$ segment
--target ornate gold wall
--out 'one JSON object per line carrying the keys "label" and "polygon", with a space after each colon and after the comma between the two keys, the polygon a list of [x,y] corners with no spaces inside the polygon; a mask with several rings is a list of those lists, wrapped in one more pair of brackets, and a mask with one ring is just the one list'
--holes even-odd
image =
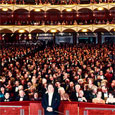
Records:
{"label": "ornate gold wall", "polygon": [[[100,24],[96,25],[92,24],[93,25],[55,25],[57,26],[53,25],[49,25],[33,26],[34,25],[30,26],[20,26],[16,25],[8,26],[4,25],[6,26],[0,26],[0,33],[4,32],[3,31],[3,30],[7,30],[7,29],[14,33],[21,29],[25,30],[26,32],[30,33],[35,30],[39,31],[48,32],[53,29],[57,30],[57,32],[61,32],[68,31],[69,33],[69,29],[70,30],[74,32],[79,32],[83,29],[87,29],[90,32],[94,32],[99,29],[105,29],[106,31],[110,31],[115,30],[115,24],[104,24],[98,25]],[[108,10],[114,7],[115,7],[115,3],[101,3],[99,4],[85,4],[69,5],[7,5],[9,4],[5,5],[1,4],[0,7],[0,9],[5,8],[12,9],[10,10],[14,11],[18,9],[25,9],[29,11],[29,12],[34,9],[38,8],[41,9],[46,12],[47,10],[52,9],[56,9],[60,11],[61,12],[66,9],[69,8],[73,9],[77,11],[80,9],[85,8],[87,8],[93,10],[99,7],[102,7],[108,9]]]}
{"label": "ornate gold wall", "polygon": [[44,31],[42,32],[47,32],[53,29],[57,30],[57,32],[62,32],[67,31],[65,32],[69,31],[67,32],[71,31],[75,32],[79,32],[83,29],[86,29],[90,32],[95,32],[99,29],[102,30],[100,29],[104,29],[108,31],[113,31],[111,30],[115,29],[115,24],[103,24],[101,25],[64,25],[50,26],[46,25],[42,26],[14,26],[16,25],[12,26],[0,26],[0,33],[2,33],[2,30],[6,30],[7,29],[11,31],[13,33],[17,32],[19,30],[24,30],[29,33],[30,33],[35,30],[39,31],[37,32]]}
{"label": "ornate gold wall", "polygon": [[14,11],[18,9],[25,9],[29,11],[30,11],[36,8],[43,9],[41,10],[46,11],[52,9],[56,9],[60,11],[60,12],[68,8],[71,8],[77,11],[78,10],[83,8],[87,8],[91,10],[93,10],[99,7],[102,7],[108,9],[108,10],[112,8],[113,7],[115,7],[115,3],[101,3],[99,4],[83,4],[69,5],[15,5],[5,4],[7,5],[3,4],[0,4],[0,9],[5,8],[12,9],[10,10]]}

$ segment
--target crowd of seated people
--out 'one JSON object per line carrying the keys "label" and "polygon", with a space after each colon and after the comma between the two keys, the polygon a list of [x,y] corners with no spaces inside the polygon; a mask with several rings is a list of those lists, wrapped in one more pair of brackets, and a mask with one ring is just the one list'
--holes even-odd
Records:
{"label": "crowd of seated people", "polygon": [[42,4],[53,4],[51,5],[64,4],[64,5],[67,4],[82,4],[97,3],[111,3],[115,2],[114,0],[86,0],[88,1],[80,0],[0,0],[0,3],[5,4],[37,4],[35,5]]}
{"label": "crowd of seated people", "polygon": [[28,21],[23,21],[25,20],[21,21],[14,21],[16,22],[10,21],[13,19],[6,21],[0,23],[2,25],[38,25],[36,26],[45,25],[84,25],[97,24],[95,25],[100,24],[115,24],[115,18],[109,20],[107,19],[100,20],[96,19],[84,20],[75,20],[67,21],[69,20],[59,21],[42,21],[44,20],[40,21],[34,21],[36,20]]}
{"label": "crowd of seated people", "polygon": [[27,47],[29,48],[22,46],[14,47],[10,46],[12,47],[3,47],[1,52],[2,54],[2,66],[5,66],[10,63],[17,60],[22,58],[28,54],[31,53],[29,52],[35,49],[35,47],[30,47],[32,48]]}
{"label": "crowd of seated people", "polygon": [[[113,74],[113,67],[114,63],[115,63],[113,59],[115,55],[114,52],[114,47],[110,45],[102,44],[104,45],[82,44],[78,44],[74,46],[69,45],[65,46],[56,46],[48,47],[43,50],[35,50],[37,51],[29,54],[31,55],[27,55],[19,60],[6,61],[7,64],[4,64],[8,57],[9,59],[11,53],[11,57],[16,58],[15,54],[25,54],[24,51],[25,53],[25,48],[16,48],[13,51],[11,47],[2,49],[2,74],[0,77],[0,102],[13,101],[37,101],[42,99],[42,95],[47,91],[47,84],[49,83],[53,83],[55,87],[55,91],[57,91],[60,95],[62,100],[70,101],[87,102],[100,103],[115,104],[115,80]],[[32,48],[28,48],[26,51],[32,51]]]}

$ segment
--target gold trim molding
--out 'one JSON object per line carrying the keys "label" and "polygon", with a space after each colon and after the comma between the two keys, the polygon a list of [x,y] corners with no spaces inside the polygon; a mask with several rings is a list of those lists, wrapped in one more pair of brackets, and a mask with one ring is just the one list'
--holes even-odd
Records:
{"label": "gold trim molding", "polygon": [[66,9],[68,8],[72,8],[72,9],[77,11],[84,8],[89,8],[87,9],[93,10],[99,7],[102,7],[109,10],[114,7],[115,7],[115,3],[102,3],[98,4],[81,4],[67,5],[51,5],[47,4],[43,5],[14,5],[10,4],[12,5],[8,4],[0,4],[0,9],[5,8],[7,8],[13,11],[17,10],[18,9],[24,9],[29,11],[29,12],[34,9],[37,8],[38,8],[46,12],[47,11],[51,9],[56,9],[60,11],[61,12]]}
{"label": "gold trim molding", "polygon": [[55,25],[57,26],[53,25],[55,26],[49,25],[35,26],[27,25],[29,26],[19,26],[15,25],[9,26],[4,25],[6,26],[0,26],[0,34],[1,32],[1,31],[5,30],[9,30],[13,33],[17,32],[18,30],[22,29],[29,33],[30,33],[35,30],[39,30],[44,32],[45,33],[46,33],[51,30],[54,29],[55,29],[59,32],[64,32],[66,30],[73,30],[75,32],[79,32],[83,29],[87,29],[91,32],[94,32],[98,29],[104,29],[109,32],[110,31],[114,29],[115,29],[115,24],[101,24],[99,25]]}

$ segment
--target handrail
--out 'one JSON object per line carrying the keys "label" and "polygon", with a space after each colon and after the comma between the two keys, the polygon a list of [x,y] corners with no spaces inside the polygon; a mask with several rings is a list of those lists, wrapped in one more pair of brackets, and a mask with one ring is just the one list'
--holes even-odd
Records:
{"label": "handrail", "polygon": [[[57,112],[64,115],[71,115],[75,114],[80,115],[92,115],[92,111],[93,113],[93,115],[97,115],[97,112],[103,114],[101,113],[105,114],[106,112],[110,114],[111,114],[112,111],[112,115],[115,114],[115,107],[114,105],[102,104],[89,103],[85,102],[75,102],[61,101],[61,103],[58,111]],[[8,115],[10,110],[10,113],[11,111],[12,110],[16,110],[12,112],[14,112],[13,115],[17,115],[17,113],[20,113],[20,115],[26,114],[31,115],[43,115],[44,112],[43,111],[42,104],[41,106],[41,101],[21,101],[23,102],[17,101],[19,102],[16,101],[12,102],[0,102],[0,114],[3,115]]]}

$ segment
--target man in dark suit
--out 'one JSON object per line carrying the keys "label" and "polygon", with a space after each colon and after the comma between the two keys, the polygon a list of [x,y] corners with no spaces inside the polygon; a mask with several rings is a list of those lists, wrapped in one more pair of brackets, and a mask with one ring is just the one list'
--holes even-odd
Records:
{"label": "man in dark suit", "polygon": [[23,90],[20,90],[19,92],[19,96],[17,96],[16,101],[29,101],[28,97]]}
{"label": "man in dark suit", "polygon": [[11,98],[9,92],[6,92],[4,96],[3,102],[9,102],[13,100]]}
{"label": "man in dark suit", "polygon": [[75,91],[72,92],[70,96],[70,99],[73,101],[78,101],[78,94],[80,90],[80,86],[81,85],[77,84],[75,86]]}
{"label": "man in dark suit", "polygon": [[107,87],[106,86],[102,86],[102,99],[106,100],[108,97],[109,96]]}
{"label": "man in dark suit", "polygon": [[44,109],[44,111],[45,115],[57,115],[58,113],[58,108],[60,104],[60,95],[54,91],[54,88],[52,84],[48,84],[47,88],[47,92],[43,95],[42,100],[42,106]]}

